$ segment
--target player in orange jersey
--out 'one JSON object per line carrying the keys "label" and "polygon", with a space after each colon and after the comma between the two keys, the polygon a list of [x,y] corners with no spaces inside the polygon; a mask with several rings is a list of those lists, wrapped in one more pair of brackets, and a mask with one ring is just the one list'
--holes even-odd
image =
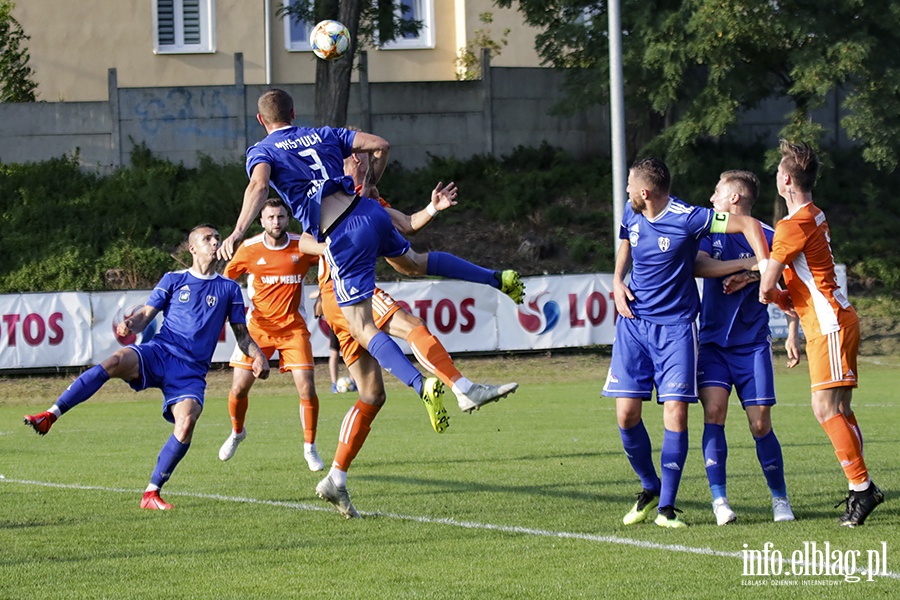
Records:
{"label": "player in orange jersey", "polygon": [[[782,140],[780,147],[782,157],[776,175],[777,192],[786,202],[788,216],[776,224],[770,259],[761,281],[760,302],[775,303],[784,310],[795,309],[807,339],[806,349],[811,381],[813,412],[830,439],[849,483],[850,491],[845,501],[846,509],[839,522],[845,526],[854,527],[862,524],[877,505],[884,501],[884,495],[871,480],[863,457],[861,432],[851,405],[852,392],[858,383],[857,357],[860,338],[858,316],[837,284],[829,229],[824,213],[814,203],[812,195],[819,164],[813,149],[806,143],[795,144]],[[788,290],[778,290],[776,285],[783,273]]]}
{"label": "player in orange jersey", "polygon": [[[379,369],[366,368],[375,360],[350,334],[349,326],[337,302],[333,282],[327,269],[327,261],[321,260],[319,271],[321,309],[329,325],[339,339],[343,358],[360,391],[360,398],[348,412],[341,426],[338,445],[329,475],[316,486],[316,494],[332,503],[343,516],[350,518],[359,517],[345,488],[347,470],[366,439],[373,421],[385,400],[384,384]],[[459,409],[470,412],[490,402],[496,401],[515,391],[519,384],[510,383],[499,386],[473,383],[459,373],[446,350],[427,328],[422,320],[409,314],[384,291],[376,287],[372,300],[372,314],[376,327],[392,336],[406,339],[420,363],[456,392]],[[456,204],[456,188],[452,183],[445,187],[440,183],[432,192],[432,198],[427,208],[410,215],[391,209],[383,199],[379,199],[391,215],[396,227],[399,222],[407,224],[396,228],[404,233],[414,232],[428,223],[438,212]],[[358,183],[364,181],[368,154],[355,154],[345,160],[345,172]],[[450,424],[443,404],[426,403],[432,427],[441,434]],[[304,234],[301,246],[309,254],[325,251],[325,247]],[[525,292],[517,273],[510,271],[516,283],[514,292],[504,291],[520,304]],[[420,255],[410,250],[416,257],[415,264],[427,269],[428,254]],[[366,193],[377,198],[377,190],[370,186]]]}
{"label": "player in orange jersey", "polygon": [[[470,413],[486,403],[497,401],[517,388],[516,383],[497,386],[474,383],[459,372],[445,348],[429,330],[423,320],[412,315],[394,302],[390,295],[378,288],[373,306],[373,316],[378,327],[393,337],[406,340],[420,364],[452,389],[457,398],[459,409]],[[497,271],[483,268],[448,254],[431,252],[421,253],[410,250],[407,254],[415,265],[415,270],[403,270],[389,258],[385,258],[394,268],[409,276],[435,275],[491,285],[507,295],[518,305],[524,300],[524,287],[518,274],[513,270]],[[409,215],[396,209],[378,195],[377,189],[368,188],[366,194],[378,199],[390,216],[395,228],[403,235],[415,234],[433,220],[437,214],[457,204],[457,189],[452,183],[445,187],[440,182],[433,191],[431,201],[426,208]],[[369,155],[365,153],[352,153],[344,162],[344,172],[354,178],[358,194],[362,189],[369,166]],[[359,349],[347,332],[339,336],[344,359],[358,355]],[[435,259],[458,266],[455,272],[442,272],[431,264]],[[320,289],[334,288],[327,273],[320,269]],[[338,323],[345,324],[335,313]]]}
{"label": "player in orange jersey", "polygon": [[[232,279],[248,273],[248,294],[252,303],[248,328],[267,358],[271,358],[275,351],[279,351],[281,372],[291,371],[300,399],[300,419],[304,436],[304,456],[311,471],[320,471],[325,467],[316,450],[315,441],[319,405],[314,382],[314,360],[303,307],[302,281],[309,268],[318,259],[299,252],[299,235],[286,232],[290,214],[284,201],[278,198],[267,200],[261,212],[261,223],[265,232],[242,242],[225,269],[225,275]],[[244,423],[248,406],[248,393],[254,381],[250,368],[253,362],[237,347],[229,364],[234,368],[228,403],[233,429],[219,451],[219,459],[228,461],[247,434]]]}

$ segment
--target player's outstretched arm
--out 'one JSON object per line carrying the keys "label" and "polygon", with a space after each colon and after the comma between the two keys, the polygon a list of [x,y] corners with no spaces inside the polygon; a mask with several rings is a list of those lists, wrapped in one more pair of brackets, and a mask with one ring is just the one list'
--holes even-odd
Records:
{"label": "player's outstretched arm", "polygon": [[245,323],[232,323],[231,326],[238,346],[245,355],[253,358],[252,373],[259,379],[267,379],[270,371],[268,360],[251,337]]}
{"label": "player's outstretched arm", "polygon": [[693,272],[694,277],[707,278],[714,278],[726,276],[744,270],[748,270],[753,268],[757,262],[754,258],[736,259],[725,261],[713,259],[706,251],[700,251],[697,255]]}
{"label": "player's outstretched arm", "polygon": [[426,207],[412,214],[407,214],[392,207],[384,207],[391,218],[393,226],[403,235],[408,236],[414,234],[423,228],[435,218],[438,213],[457,204],[458,189],[452,181],[446,187],[440,181],[432,191],[430,202]]}
{"label": "player's outstretched arm", "polygon": [[244,192],[242,208],[234,230],[221,244],[217,252],[217,258],[224,260],[230,260],[234,254],[235,249],[242,239],[247,230],[255,219],[268,197],[271,168],[267,163],[259,163],[253,167],[249,183]]}
{"label": "player's outstretched arm", "polygon": [[118,324],[116,330],[117,334],[122,337],[126,336],[132,333],[141,333],[146,327],[158,314],[159,310],[149,305],[145,305],[138,311]]}
{"label": "player's outstretched arm", "polygon": [[[745,237],[753,250],[757,261],[761,264],[760,271],[764,270],[765,261],[769,258],[770,253],[768,244],[763,231],[761,223],[753,217],[732,214],[728,216],[725,232],[729,234],[738,233],[742,233]],[[723,213],[717,213],[718,216]]]}

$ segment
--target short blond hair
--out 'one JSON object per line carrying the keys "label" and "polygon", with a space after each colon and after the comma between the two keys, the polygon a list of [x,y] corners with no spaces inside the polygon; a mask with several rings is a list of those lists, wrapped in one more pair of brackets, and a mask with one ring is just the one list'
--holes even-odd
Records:
{"label": "short blond hair", "polygon": [[746,198],[751,206],[757,200],[759,193],[760,180],[754,173],[744,170],[729,170],[720,174],[720,180],[731,186],[742,198]]}
{"label": "short blond hair", "polygon": [[289,123],[293,120],[292,113],[294,107],[292,98],[290,94],[283,90],[274,88],[267,91],[261,95],[258,101],[258,112],[266,123]]}

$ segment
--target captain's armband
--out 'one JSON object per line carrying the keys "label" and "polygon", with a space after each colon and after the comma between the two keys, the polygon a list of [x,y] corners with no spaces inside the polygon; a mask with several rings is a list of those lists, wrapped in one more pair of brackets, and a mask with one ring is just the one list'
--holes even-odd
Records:
{"label": "captain's armband", "polygon": [[727,225],[729,218],[730,214],[721,212],[714,212],[714,214],[710,230],[711,233],[726,233]]}

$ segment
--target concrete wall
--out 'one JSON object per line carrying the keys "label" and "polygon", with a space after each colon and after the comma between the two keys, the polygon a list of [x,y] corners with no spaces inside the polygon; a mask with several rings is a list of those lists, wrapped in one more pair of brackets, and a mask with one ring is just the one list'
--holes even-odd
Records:
{"label": "concrete wall", "polygon": [[[0,162],[36,162],[63,155],[78,155],[83,166],[106,172],[127,162],[135,144],[144,144],[157,156],[195,167],[202,153],[219,162],[242,161],[246,148],[266,135],[256,120],[256,100],[267,86],[243,85],[243,63],[240,54],[235,59],[235,85],[189,86],[166,88],[119,88],[115,69],[109,69],[109,102],[0,104]],[[392,159],[411,169],[425,165],[428,154],[465,159],[477,154],[506,155],[519,145],[538,146],[543,142],[562,147],[576,156],[609,151],[607,111],[596,109],[568,119],[548,115],[549,108],[560,99],[561,73],[544,68],[494,68],[483,80],[398,83],[352,83],[348,122],[387,138],[392,142]],[[313,84],[281,85],[295,97],[297,124],[313,124]]]}
{"label": "concrete wall", "polygon": [[[64,155],[77,155],[82,166],[105,172],[128,163],[131,150],[136,144],[145,144],[155,155],[193,167],[203,154],[218,162],[242,161],[246,148],[266,135],[256,120],[256,99],[268,86],[244,84],[244,60],[240,54],[234,56],[234,85],[133,88],[119,88],[115,69],[109,69],[107,102],[0,104],[0,162],[37,162]],[[372,83],[365,78],[351,86],[347,123],[387,138],[392,144],[391,159],[413,170],[427,163],[428,155],[466,159],[474,155],[506,156],[519,146],[538,146],[545,142],[578,157],[609,153],[609,115],[606,107],[595,107],[570,117],[550,116],[549,111],[562,97],[563,73],[551,69],[488,67],[482,80]],[[743,114],[732,135],[741,141],[763,141],[773,146],[790,108],[785,102],[772,101]],[[281,85],[295,97],[296,124],[313,124],[314,84]],[[839,97],[835,95],[829,104],[818,110],[814,118],[832,131],[827,141],[834,145],[848,142],[839,125]]]}

